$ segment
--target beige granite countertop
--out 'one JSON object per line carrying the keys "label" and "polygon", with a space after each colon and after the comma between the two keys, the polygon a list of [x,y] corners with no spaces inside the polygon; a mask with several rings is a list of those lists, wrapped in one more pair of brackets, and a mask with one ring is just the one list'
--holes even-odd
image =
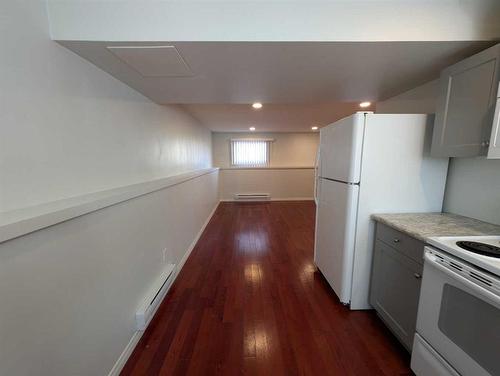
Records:
{"label": "beige granite countertop", "polygon": [[500,235],[500,226],[495,225],[470,218],[453,214],[445,213],[390,213],[386,214],[374,214],[370,217],[375,220],[425,242],[427,237],[442,236],[465,236],[488,235]]}

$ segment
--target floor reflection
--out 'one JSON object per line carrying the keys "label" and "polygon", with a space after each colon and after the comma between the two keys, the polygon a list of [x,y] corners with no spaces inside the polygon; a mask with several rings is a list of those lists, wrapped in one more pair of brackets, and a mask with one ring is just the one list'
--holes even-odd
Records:
{"label": "floor reflection", "polygon": [[271,339],[267,331],[264,327],[263,326],[252,328],[246,332],[244,343],[245,343],[245,354],[248,356],[255,356],[258,354],[262,355],[271,352]]}
{"label": "floor reflection", "polygon": [[237,250],[247,253],[250,252],[264,253],[269,252],[269,242],[268,233],[262,230],[246,230],[236,233],[236,240],[238,244]]}
{"label": "floor reflection", "polygon": [[246,264],[244,270],[245,280],[250,283],[258,283],[262,280],[263,276],[263,272],[262,268],[260,264],[253,263],[251,264]]}
{"label": "floor reflection", "polygon": [[314,278],[314,274],[316,270],[316,268],[313,262],[307,262],[302,265],[302,266],[300,270],[299,275],[301,282],[309,282],[313,280]]}
{"label": "floor reflection", "polygon": [[261,353],[265,351],[269,351],[269,341],[267,333],[265,329],[261,328],[256,328],[255,335],[255,346],[257,353]]}

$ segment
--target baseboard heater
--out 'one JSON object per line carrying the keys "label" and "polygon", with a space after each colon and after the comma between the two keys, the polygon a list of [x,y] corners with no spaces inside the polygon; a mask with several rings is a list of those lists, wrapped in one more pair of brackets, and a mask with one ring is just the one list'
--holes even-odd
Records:
{"label": "baseboard heater", "polygon": [[240,200],[255,201],[259,201],[270,200],[272,196],[268,193],[257,193],[243,194],[239,193],[241,194],[236,194],[234,195],[234,199],[240,201]]}
{"label": "baseboard heater", "polygon": [[169,289],[175,275],[175,264],[167,264],[165,267],[160,276],[154,284],[136,313],[136,329],[141,331],[145,330]]}

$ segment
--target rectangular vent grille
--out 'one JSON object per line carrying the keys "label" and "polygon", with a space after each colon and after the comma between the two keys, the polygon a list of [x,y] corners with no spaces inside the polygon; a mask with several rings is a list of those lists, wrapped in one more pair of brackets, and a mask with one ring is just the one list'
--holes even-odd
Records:
{"label": "rectangular vent grille", "polygon": [[449,265],[455,269],[459,271],[461,271],[464,269],[461,266],[453,262],[449,262],[451,263]]}
{"label": "rectangular vent grille", "polygon": [[469,279],[473,279],[478,282],[489,287],[493,287],[493,281],[489,279],[485,276],[474,271],[469,267],[464,265],[460,265],[453,261],[444,258],[440,258],[440,262],[446,267],[453,270],[458,273]]}
{"label": "rectangular vent grille", "polygon": [[492,286],[492,281],[472,271],[470,271],[469,274],[471,277],[483,283],[489,285],[487,286]]}
{"label": "rectangular vent grille", "polygon": [[267,193],[253,193],[251,194],[235,194],[234,196],[235,200],[260,201],[270,200],[271,196]]}
{"label": "rectangular vent grille", "polygon": [[461,261],[450,256],[441,254],[427,247],[426,248],[438,261],[442,266],[458,274],[472,282],[482,286],[495,294],[500,294],[500,280],[491,275],[487,271],[484,272],[478,268]]}
{"label": "rectangular vent grille", "polygon": [[154,284],[136,313],[136,329],[141,331],[145,330],[166,294],[175,276],[175,264],[168,264],[163,271],[158,279]]}

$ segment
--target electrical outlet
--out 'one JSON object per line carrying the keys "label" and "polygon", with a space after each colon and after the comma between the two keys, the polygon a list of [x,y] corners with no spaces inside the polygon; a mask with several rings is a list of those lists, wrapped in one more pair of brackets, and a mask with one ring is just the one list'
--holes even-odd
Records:
{"label": "electrical outlet", "polygon": [[167,248],[165,248],[164,250],[163,248],[162,255],[162,259],[163,263],[166,263],[167,259]]}

